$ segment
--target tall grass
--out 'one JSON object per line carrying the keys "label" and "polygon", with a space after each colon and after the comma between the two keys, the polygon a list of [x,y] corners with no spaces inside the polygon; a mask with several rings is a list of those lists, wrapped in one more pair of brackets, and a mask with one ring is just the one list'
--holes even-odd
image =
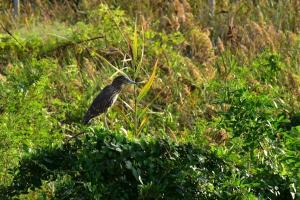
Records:
{"label": "tall grass", "polygon": [[[32,160],[47,166],[66,167],[48,160],[47,153],[35,154],[38,149],[42,151],[51,146],[63,157],[71,154],[79,157],[73,171],[51,171],[56,176],[42,177],[41,188],[36,191],[30,191],[31,195],[46,193],[52,188],[68,188],[71,184],[75,194],[80,190],[76,187],[79,179],[71,179],[80,174],[94,175],[91,179],[112,193],[124,176],[118,174],[109,187],[101,182],[103,177],[94,164],[104,162],[112,174],[121,167],[121,173],[126,173],[126,184],[133,186],[137,196],[145,197],[152,192],[169,191],[164,185],[180,186],[180,191],[185,190],[189,194],[200,194],[229,195],[228,199],[246,196],[250,198],[277,198],[289,196],[296,198],[299,189],[298,158],[300,79],[298,66],[300,57],[299,34],[294,29],[296,25],[296,12],[292,8],[292,1],[237,1],[216,1],[214,15],[209,16],[208,1],[147,1],[130,3],[116,0],[109,7],[96,0],[83,3],[77,13],[66,6],[48,4],[41,10],[28,11],[16,22],[7,15],[1,15],[3,25],[16,39],[3,30],[0,36],[0,129],[0,149],[2,158],[0,162],[0,179],[6,186],[15,187],[10,183],[21,174],[34,169],[26,165],[26,155],[30,164]],[[140,83],[131,87],[126,87],[117,104],[110,112],[111,131],[104,130],[100,121],[96,119],[88,128],[80,125],[81,118],[93,97],[115,74],[123,74]],[[218,158],[216,165],[229,167],[216,172],[206,171],[210,179],[203,179],[203,164],[211,168],[210,156],[195,153],[194,148],[202,150]],[[87,137],[83,137],[62,147],[63,139],[78,132],[89,133]],[[85,178],[80,180],[89,189],[87,193],[101,195],[101,191]],[[150,159],[135,161],[131,156],[147,155],[150,151],[154,161]],[[166,180],[168,184],[144,181],[153,179],[146,174],[155,174],[155,181]],[[16,169],[21,158],[25,160],[16,173],[8,173]],[[174,144],[165,145],[165,141],[175,141],[181,145]],[[158,171],[152,171],[158,162],[161,167]],[[287,17],[283,17],[285,9],[291,10]],[[111,132],[128,133],[124,137]],[[175,169],[174,175],[168,176],[170,169]],[[197,186],[189,187],[192,179]],[[180,165],[182,156],[186,165]],[[35,160],[34,155],[40,155],[39,159]],[[112,153],[118,161],[112,160]],[[22,5],[20,13],[25,13]],[[145,142],[141,137],[148,138]],[[70,172],[70,177],[64,175]]]}

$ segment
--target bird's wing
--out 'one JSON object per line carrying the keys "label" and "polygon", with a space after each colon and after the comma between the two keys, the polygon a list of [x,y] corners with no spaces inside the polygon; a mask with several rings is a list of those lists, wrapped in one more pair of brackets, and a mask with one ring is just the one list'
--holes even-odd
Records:
{"label": "bird's wing", "polygon": [[85,122],[83,123],[88,123],[89,120],[102,113],[106,112],[109,107],[110,107],[112,103],[112,99],[114,92],[114,90],[111,85],[108,85],[99,93],[92,103],[87,112],[83,120]]}
{"label": "bird's wing", "polygon": [[106,86],[97,96],[94,100],[91,106],[92,109],[97,112],[100,113],[106,112],[109,106],[110,106],[110,102],[114,92],[114,91],[110,84],[109,86]]}

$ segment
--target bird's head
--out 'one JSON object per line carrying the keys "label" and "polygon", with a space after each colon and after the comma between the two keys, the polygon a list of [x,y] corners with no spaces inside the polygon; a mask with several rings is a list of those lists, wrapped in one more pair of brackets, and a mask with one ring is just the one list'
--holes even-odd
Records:
{"label": "bird's head", "polygon": [[121,75],[121,76],[116,77],[113,81],[112,84],[114,86],[119,87],[126,84],[133,84],[137,83],[133,81],[128,78],[125,78],[127,77]]}

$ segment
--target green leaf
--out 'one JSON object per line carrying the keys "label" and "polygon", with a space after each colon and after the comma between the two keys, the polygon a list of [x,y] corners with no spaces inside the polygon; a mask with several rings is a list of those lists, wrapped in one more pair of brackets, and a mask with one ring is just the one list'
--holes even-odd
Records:
{"label": "green leaf", "polygon": [[141,101],[146,94],[147,94],[153,83],[156,75],[157,70],[158,60],[156,60],[153,71],[148,81],[141,90],[137,98],[138,101]]}
{"label": "green leaf", "polygon": [[152,99],[151,102],[146,105],[139,113],[139,118],[143,118],[143,117],[149,109],[149,108],[154,102],[159,96],[160,98],[160,94],[161,94],[163,90],[159,91],[161,92],[158,92],[156,96],[154,96],[156,97]]}
{"label": "green leaf", "polygon": [[139,135],[141,131],[149,120],[149,116],[145,116],[142,121],[138,130],[138,133],[137,134]]}

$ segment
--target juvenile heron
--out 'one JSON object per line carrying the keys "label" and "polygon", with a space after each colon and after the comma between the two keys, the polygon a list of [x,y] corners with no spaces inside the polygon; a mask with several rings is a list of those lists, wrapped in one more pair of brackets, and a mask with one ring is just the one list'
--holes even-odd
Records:
{"label": "juvenile heron", "polygon": [[[103,89],[94,100],[85,115],[83,119],[83,124],[88,124],[91,119],[103,113],[106,113],[109,107],[110,107],[114,104],[117,99],[117,98],[121,91],[123,85],[129,84],[133,84],[137,83],[129,79],[124,76],[119,76],[114,79],[112,83],[103,88]],[[105,123],[107,127],[106,119],[105,117]]]}

